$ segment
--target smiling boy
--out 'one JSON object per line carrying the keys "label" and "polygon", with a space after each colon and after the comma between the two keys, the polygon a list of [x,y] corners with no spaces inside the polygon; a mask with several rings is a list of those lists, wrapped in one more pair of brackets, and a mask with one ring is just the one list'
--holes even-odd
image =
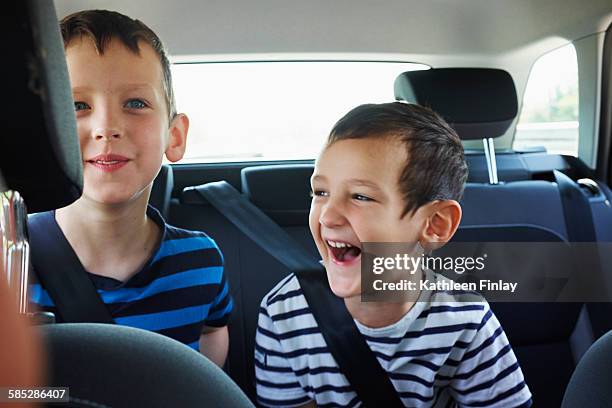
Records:
{"label": "smiling boy", "polygon": [[[74,101],[78,133],[83,161],[84,189],[82,197],[67,207],[30,217],[29,229],[51,228],[59,232],[82,266],[82,272],[89,277],[116,323],[151,330],[174,338],[201,352],[219,365],[223,365],[228,349],[227,322],[232,306],[224,273],[222,253],[206,234],[172,227],[165,223],[158,211],[148,205],[152,183],[160,169],[163,156],[173,163],[180,160],[184,154],[189,123],[187,116],[176,112],[171,80],[170,66],[163,46],[157,35],[141,22],[115,12],[96,10],[79,12],[62,19],[61,26]],[[58,313],[43,285],[34,284],[31,299],[44,309]],[[63,265],[33,264],[37,273],[60,273]],[[47,248],[33,247],[31,251],[43,254]]]}
{"label": "smiling boy", "polygon": [[[368,345],[389,377],[404,406],[448,407],[455,406],[517,407],[531,405],[531,396],[516,358],[500,325],[485,301],[461,301],[445,292],[421,291],[416,302],[361,302],[361,246],[363,242],[390,242],[410,244],[412,248],[429,248],[431,243],[445,243],[451,239],[461,219],[460,199],[467,176],[467,168],[461,143],[454,131],[435,112],[420,106],[401,103],[363,105],[352,110],[335,125],[322,152],[316,162],[312,182],[313,197],[309,218],[310,229],[326,270],[330,288],[344,303]],[[331,355],[303,294],[297,278],[292,274],[277,285],[262,301],[256,338],[255,360],[258,402],[266,406],[359,406],[361,402]],[[435,281],[438,276],[424,269],[425,278]]]}

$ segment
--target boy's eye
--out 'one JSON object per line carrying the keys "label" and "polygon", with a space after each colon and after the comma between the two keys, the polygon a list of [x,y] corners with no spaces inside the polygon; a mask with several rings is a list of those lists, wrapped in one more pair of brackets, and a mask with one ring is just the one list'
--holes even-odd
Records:
{"label": "boy's eye", "polygon": [[89,105],[87,103],[79,101],[75,101],[74,103],[75,111],[85,110],[86,109],[90,109]]}
{"label": "boy's eye", "polygon": [[367,196],[360,194],[354,194],[353,193],[352,198],[358,201],[363,201],[365,202],[374,201],[373,199]]}
{"label": "boy's eye", "polygon": [[325,197],[329,195],[329,193],[325,191],[321,190],[316,190],[312,191],[311,189],[310,194],[310,196],[314,198],[315,197]]}
{"label": "boy's eye", "polygon": [[143,101],[139,99],[131,99],[126,102],[124,106],[127,108],[132,109],[142,109],[147,107],[147,104]]}

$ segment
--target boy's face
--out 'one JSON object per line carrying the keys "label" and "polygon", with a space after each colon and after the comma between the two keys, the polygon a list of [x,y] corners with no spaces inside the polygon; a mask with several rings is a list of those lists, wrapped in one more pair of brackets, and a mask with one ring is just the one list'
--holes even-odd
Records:
{"label": "boy's face", "polygon": [[159,57],[148,44],[140,43],[140,55],[136,55],[117,40],[111,40],[102,55],[98,54],[91,39],[84,36],[72,41],[66,49],[67,62],[75,104],[78,131],[83,159],[84,173],[84,197],[104,204],[120,204],[136,199],[149,189],[160,168],[163,155],[167,148],[169,128],[168,115],[162,81],[163,75]]}
{"label": "boy's face", "polygon": [[[361,291],[360,263],[361,259],[361,242],[404,242],[413,244],[418,241],[425,226],[426,216],[420,209],[401,218],[406,204],[399,189],[398,180],[407,159],[406,148],[390,136],[379,138],[349,139],[337,141],[323,151],[317,160],[312,180],[313,199],[311,205],[309,221],[311,232],[326,268],[331,289],[338,297],[345,298],[360,295]],[[348,244],[354,248],[336,248]]]}

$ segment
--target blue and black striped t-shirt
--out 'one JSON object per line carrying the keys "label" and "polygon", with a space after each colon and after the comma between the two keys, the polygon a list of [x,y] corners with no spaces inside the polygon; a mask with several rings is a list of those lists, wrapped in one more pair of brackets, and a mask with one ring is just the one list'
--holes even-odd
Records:
{"label": "blue and black striped t-shirt", "polygon": [[[203,326],[221,327],[227,324],[233,305],[223,267],[223,256],[214,241],[203,232],[191,231],[169,226],[155,209],[150,206],[146,214],[157,223],[162,231],[162,237],[155,253],[140,271],[125,282],[110,278],[88,273],[102,300],[117,324],[153,331],[175,339],[199,351],[199,340]],[[36,303],[41,310],[55,312],[54,303],[47,292],[33,276],[29,294],[31,302]],[[29,217],[52,217],[54,226],[60,229],[55,221],[54,212],[33,214]],[[51,270],[61,272],[61,265],[48,265]],[[46,248],[32,248],[31,251],[44,251]]]}

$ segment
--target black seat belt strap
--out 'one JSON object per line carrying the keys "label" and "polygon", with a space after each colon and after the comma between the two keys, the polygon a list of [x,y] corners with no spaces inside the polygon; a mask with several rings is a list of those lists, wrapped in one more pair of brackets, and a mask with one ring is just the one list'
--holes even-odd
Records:
{"label": "black seat belt strap", "polygon": [[195,187],[197,192],[202,196],[242,232],[283,265],[296,274],[321,269],[321,265],[295,242],[284,230],[228,183],[224,181],[219,181]]}
{"label": "black seat belt strap", "polygon": [[65,238],[54,219],[54,215],[52,211],[28,217],[28,231],[31,250],[31,262],[38,279],[53,301],[60,321],[75,323],[114,323],[109,311],[101,299],[93,283],[87,274],[74,251]]}
{"label": "black seat belt strap", "polygon": [[368,407],[382,406],[387,407],[404,407],[388,375],[381,366],[358,329],[343,300],[334,295],[330,288],[324,269],[289,235],[264,213],[228,183],[221,181],[195,187],[196,191],[243,233],[279,262],[296,274],[307,302],[315,319],[319,325],[323,336],[332,355],[343,373],[362,402]]}

